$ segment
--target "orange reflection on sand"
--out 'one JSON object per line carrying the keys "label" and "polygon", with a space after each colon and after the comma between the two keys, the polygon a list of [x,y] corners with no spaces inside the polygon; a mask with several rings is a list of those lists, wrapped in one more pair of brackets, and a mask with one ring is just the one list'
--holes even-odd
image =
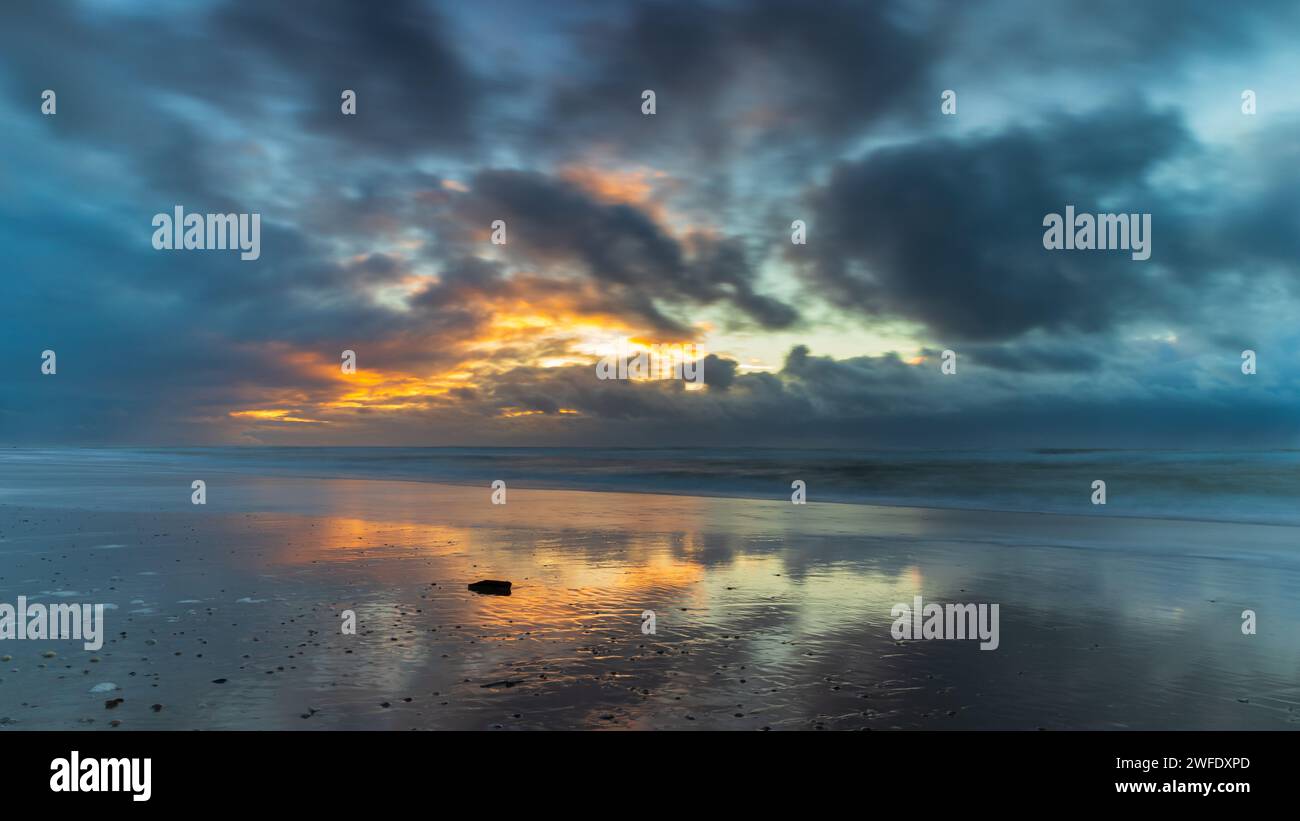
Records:
{"label": "orange reflection on sand", "polygon": [[[342,481],[321,484],[338,516],[279,516],[261,521],[261,526],[276,528],[273,563],[281,565],[335,564],[366,579],[392,585],[437,581],[455,588],[481,578],[507,578],[514,581],[530,608],[563,606],[592,594],[626,602],[677,595],[704,579],[707,572],[703,557],[710,546],[700,531],[708,501],[680,496],[665,500],[675,513],[670,519],[654,515],[654,496],[648,511],[629,511],[638,499],[617,494],[512,491],[508,505],[493,506],[481,489],[400,483]],[[587,506],[609,505],[608,518],[589,508],[587,517],[578,516],[569,503]],[[616,520],[621,523],[617,530],[606,529]],[[386,492],[372,494],[378,485]]]}

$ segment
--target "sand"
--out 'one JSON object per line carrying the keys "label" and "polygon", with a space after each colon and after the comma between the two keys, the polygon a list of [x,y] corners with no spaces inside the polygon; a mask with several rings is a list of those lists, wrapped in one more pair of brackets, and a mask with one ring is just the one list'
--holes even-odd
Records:
{"label": "sand", "polygon": [[[1300,719],[1297,529],[1277,526],[894,508],[838,504],[509,488],[507,505],[492,505],[490,489],[408,482],[208,476],[208,505],[190,505],[189,477],[158,475],[47,482],[43,476],[0,497],[0,602],[28,599],[110,603],[103,649],[85,652],[79,642],[0,641],[0,729],[736,729],[1295,729]],[[1000,647],[982,652],[974,641],[895,641],[890,608],[918,596],[932,601],[1000,604]],[[465,585],[480,579],[511,579],[511,596],[475,595]],[[1256,610],[1259,633],[1243,636],[1241,611]],[[357,635],[340,632],[344,610],[356,613]],[[655,634],[641,632],[645,610],[655,611]]]}

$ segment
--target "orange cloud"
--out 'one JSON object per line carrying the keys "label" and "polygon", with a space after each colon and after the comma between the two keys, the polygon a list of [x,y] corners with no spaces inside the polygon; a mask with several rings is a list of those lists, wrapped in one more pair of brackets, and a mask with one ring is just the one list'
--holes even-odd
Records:
{"label": "orange cloud", "polygon": [[[688,342],[645,330],[623,315],[626,311],[607,290],[589,280],[540,275],[526,271],[482,285],[451,283],[446,286],[436,277],[407,277],[409,316],[419,317],[420,297],[428,292],[453,305],[467,318],[450,333],[442,329],[422,331],[417,321],[384,339],[357,345],[357,371],[344,374],[338,351],[298,348],[280,341],[257,347],[256,356],[277,362],[288,375],[285,386],[237,385],[238,405],[227,413],[230,419],[272,425],[346,423],[359,421],[358,412],[383,414],[426,411],[454,406],[489,382],[490,378],[517,368],[546,368],[593,365],[622,338],[645,345]],[[609,196],[645,197],[638,175],[603,177],[588,173],[586,183],[603,185]],[[498,412],[499,418],[534,416],[537,410],[509,407]],[[577,416],[579,411],[565,407],[558,416]]]}
{"label": "orange cloud", "polygon": [[289,415],[295,412],[288,409],[254,409],[256,410],[232,411],[229,416],[239,418],[249,418],[261,421],[267,421],[293,423],[328,424],[326,420],[311,419]]}
{"label": "orange cloud", "polygon": [[638,206],[667,231],[672,222],[662,200],[663,195],[676,187],[675,182],[666,172],[644,167],[627,170],[618,170],[589,166],[573,166],[562,169],[559,174],[561,178],[602,202]]}

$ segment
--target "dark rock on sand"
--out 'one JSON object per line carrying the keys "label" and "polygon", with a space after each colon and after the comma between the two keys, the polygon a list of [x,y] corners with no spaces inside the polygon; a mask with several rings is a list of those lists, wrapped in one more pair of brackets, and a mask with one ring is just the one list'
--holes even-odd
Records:
{"label": "dark rock on sand", "polygon": [[469,584],[468,589],[477,593],[495,595],[510,595],[512,584],[510,581],[488,579]]}

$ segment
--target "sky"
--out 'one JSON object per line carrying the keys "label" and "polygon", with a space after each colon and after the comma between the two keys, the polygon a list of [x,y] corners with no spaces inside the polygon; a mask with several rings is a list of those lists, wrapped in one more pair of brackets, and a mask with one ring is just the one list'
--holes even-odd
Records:
{"label": "sky", "polygon": [[[0,445],[418,445],[965,448],[1024,447],[1290,448],[1298,446],[1300,197],[1300,6],[1292,2],[897,2],[383,2],[220,0],[186,3],[5,2],[0,27]],[[1043,219],[1071,205],[1081,212],[1151,214],[1151,254],[1045,249]],[[190,213],[259,213],[262,253],[154,249],[152,218],[179,205]],[[594,363],[622,338],[637,344],[694,343],[703,354],[704,387],[673,380],[598,380]],[[356,91],[356,115],[341,112],[342,90]],[[505,245],[490,241],[494,219],[507,224]],[[1245,349],[1256,351],[1257,373],[1241,373]],[[343,350],[356,351],[356,373],[341,372]],[[56,113],[42,113],[43,90],[56,91]],[[943,350],[956,353],[956,373],[941,372]],[[42,373],[43,351],[56,352],[56,373]],[[642,113],[643,90],[655,91],[655,113]],[[806,225],[806,243],[791,242],[793,221]],[[1256,113],[1243,113],[1243,90],[1255,92]],[[956,113],[941,110],[946,90],[956,92]]]}

